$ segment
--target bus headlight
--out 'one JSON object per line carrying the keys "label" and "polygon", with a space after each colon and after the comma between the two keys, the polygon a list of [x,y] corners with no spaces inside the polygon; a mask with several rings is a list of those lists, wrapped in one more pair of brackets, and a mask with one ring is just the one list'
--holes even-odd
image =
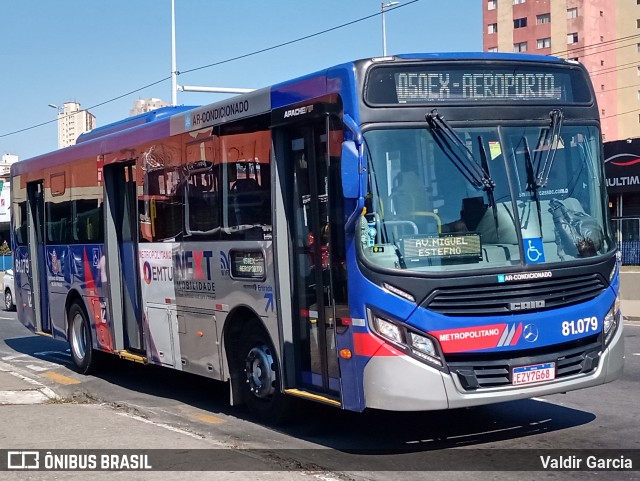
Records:
{"label": "bus headlight", "polygon": [[604,341],[606,347],[611,340],[618,327],[621,322],[622,314],[621,315],[620,305],[619,294],[615,299],[614,303],[609,311],[605,316],[603,321],[603,325]]}
{"label": "bus headlight", "polygon": [[391,322],[381,318],[375,316],[376,325],[378,333],[383,337],[394,342],[399,344],[403,344],[403,339],[399,327]]}
{"label": "bus headlight", "polygon": [[[610,273],[609,280],[610,284],[612,282],[615,277],[618,273],[619,269],[619,264],[620,264],[619,260],[619,256],[617,255],[617,258],[612,269]],[[617,251],[617,254],[620,252],[621,251]]]}
{"label": "bus headlight", "polygon": [[432,340],[422,335],[411,332],[409,338],[412,348],[412,353],[421,358],[441,366],[442,364],[438,356],[436,348]]}
{"label": "bus headlight", "polygon": [[442,370],[444,365],[436,341],[425,333],[420,333],[413,330],[410,326],[378,316],[369,309],[367,309],[367,314],[369,319],[369,323],[372,328],[379,336],[388,341],[412,357],[429,364]]}

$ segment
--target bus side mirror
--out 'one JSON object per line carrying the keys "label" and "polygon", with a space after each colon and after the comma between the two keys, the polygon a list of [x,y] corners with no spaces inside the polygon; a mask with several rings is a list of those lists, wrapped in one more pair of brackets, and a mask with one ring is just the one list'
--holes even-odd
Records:
{"label": "bus side mirror", "polygon": [[345,198],[356,199],[360,197],[360,161],[357,147],[354,141],[348,140],[342,143],[341,173],[343,194]]}

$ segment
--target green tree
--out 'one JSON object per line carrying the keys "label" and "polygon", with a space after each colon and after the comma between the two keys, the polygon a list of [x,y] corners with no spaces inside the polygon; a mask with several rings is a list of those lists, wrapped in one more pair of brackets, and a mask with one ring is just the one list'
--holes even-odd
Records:
{"label": "green tree", "polygon": [[0,255],[12,255],[12,252],[6,240],[0,246]]}

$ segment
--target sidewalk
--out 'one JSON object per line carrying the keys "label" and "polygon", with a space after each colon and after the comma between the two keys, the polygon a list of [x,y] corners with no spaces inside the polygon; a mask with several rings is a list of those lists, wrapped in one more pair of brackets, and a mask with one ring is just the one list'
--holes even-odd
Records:
{"label": "sidewalk", "polygon": [[[48,479],[113,479],[114,471],[76,472],[69,470],[51,472],[15,469],[6,471],[10,458],[14,466],[21,462],[22,453],[28,451],[26,464],[38,462],[40,467],[45,466],[45,457],[50,460],[50,455],[60,456],[56,451],[63,449],[75,456],[95,456],[99,467],[103,456],[119,455],[141,456],[148,451],[148,464],[162,470],[162,474],[157,471],[129,470],[126,475],[128,480],[162,479],[169,481],[183,481],[187,478],[245,481],[259,479],[292,481],[297,480],[314,480],[315,474],[311,471],[293,471],[251,450],[213,439],[173,426],[152,421],[123,409],[107,405],[60,398],[48,387],[17,372],[13,366],[0,362],[0,450],[11,450],[12,454],[2,452],[0,460],[0,476],[3,480]],[[189,470],[198,472],[188,476]],[[197,467],[198,460],[203,463]]]}
{"label": "sidewalk", "polygon": [[625,269],[635,269],[633,270],[624,270],[620,273],[621,281],[620,293],[621,299],[621,309],[624,317],[629,320],[640,321],[640,267],[634,268],[629,266]]}

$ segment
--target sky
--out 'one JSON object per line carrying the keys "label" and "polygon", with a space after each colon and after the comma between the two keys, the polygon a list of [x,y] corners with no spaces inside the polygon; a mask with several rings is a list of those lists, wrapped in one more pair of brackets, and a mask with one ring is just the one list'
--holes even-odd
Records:
{"label": "sky", "polygon": [[[95,115],[98,127],[126,118],[136,99],[156,97],[171,102],[171,0],[0,0],[0,154],[15,154],[22,160],[57,149],[56,110],[47,105],[75,101]],[[251,88],[260,88],[351,60],[382,56],[381,0],[226,0],[175,0],[177,69],[179,85]],[[482,51],[482,0],[402,0],[385,11],[387,53]],[[229,97],[222,94],[177,92],[178,105],[205,105]],[[327,30],[331,31],[296,42],[294,41]],[[247,55],[264,49],[270,50],[253,55]],[[356,22],[342,28],[334,28],[351,22]]]}

